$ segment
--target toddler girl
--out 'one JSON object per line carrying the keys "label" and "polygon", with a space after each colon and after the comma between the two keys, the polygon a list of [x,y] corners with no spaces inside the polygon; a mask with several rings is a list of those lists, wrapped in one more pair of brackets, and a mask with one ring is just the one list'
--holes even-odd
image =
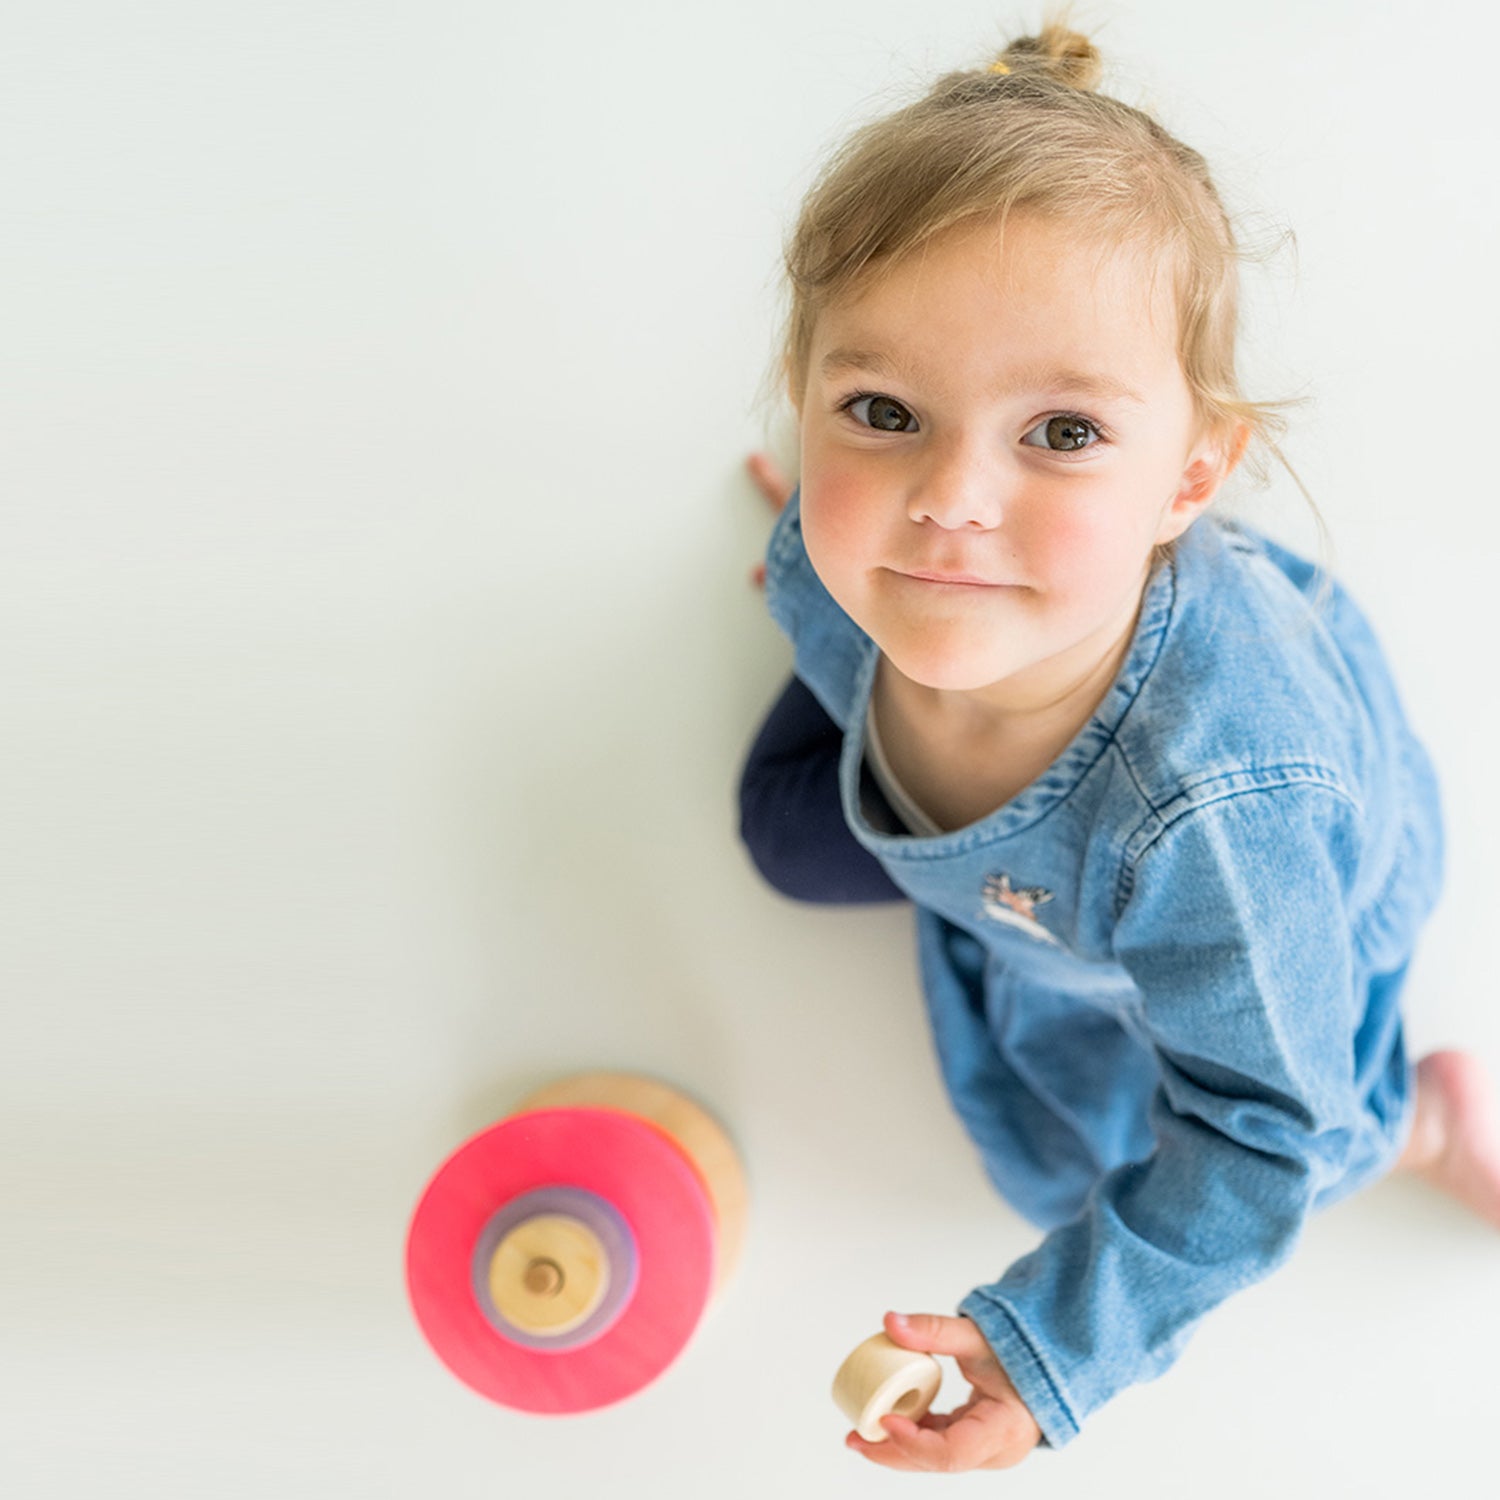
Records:
{"label": "toddler girl", "polygon": [[1298,557],[1208,508],[1251,441],[1270,442],[1274,413],[1240,394],[1235,371],[1237,248],[1203,160],[1143,113],[1092,91],[1099,59],[1088,40],[1051,25],[984,70],[944,77],[925,99],[855,134],[809,194],[787,256],[792,304],[783,358],[800,425],[801,489],[790,497],[767,459],[753,468],[782,508],[767,555],[767,603],[795,647],[796,675],[759,735],[742,780],[743,837],[770,883],[805,900],[915,902],[925,999],[945,1082],[997,1188],[1048,1234],[1037,1249],[961,1302],[961,1317],[887,1318],[896,1343],[957,1357],[974,1393],[955,1414],[885,1421],[889,1442],[849,1444],[886,1467],[947,1470],[1015,1464],[1040,1441],[1059,1447],[1111,1395],[1168,1367],[1198,1317],[1284,1259],[1311,1212],[1406,1164],[1500,1224],[1500,1158],[1479,1065],[1459,1052],[1407,1062],[1399,1006],[1404,975],[1440,882],[1438,791],[1370,629],[1349,597]]}

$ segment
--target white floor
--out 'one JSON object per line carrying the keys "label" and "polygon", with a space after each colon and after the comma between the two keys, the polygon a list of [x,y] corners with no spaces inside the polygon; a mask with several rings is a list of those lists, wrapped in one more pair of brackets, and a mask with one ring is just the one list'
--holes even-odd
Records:
{"label": "white floor", "polygon": [[[520,7],[319,1],[294,7],[56,5],[16,26],[0,91],[14,110],[0,264],[8,347],[7,522],[0,555],[1,881],[0,1490],[19,1497],[472,1494],[842,1497],[910,1488],[845,1453],[827,1382],[887,1306],[946,1310],[1034,1241],[985,1185],[935,1079],[903,913],[805,911],[760,887],[733,835],[736,764],[788,661],[746,578],[766,525],[737,464],[747,447],[788,435],[753,402],[770,345],[777,241],[822,149],[872,105],[988,50],[1006,16],[972,0],[920,12],[891,0]],[[1313,395],[1288,450],[1330,524],[1337,566],[1375,618],[1443,774],[1451,822],[1451,878],[1411,988],[1413,1044],[1471,1046],[1500,1073],[1500,1011],[1487,978],[1497,898],[1492,619],[1500,546],[1495,503],[1495,122],[1456,58],[1428,68],[1430,18],[1411,7],[1267,0],[1252,17],[1178,0],[1093,6],[1123,83],[1211,155],[1263,243],[1290,221],[1301,245],[1252,277],[1257,392]],[[403,1301],[402,1239],[420,1188],[448,1151],[547,1079],[584,1067],[639,1068],[689,1088],[719,1113],[742,1147],[755,1196],[745,1265],[664,1379],[620,1408],[558,1423],[516,1416],[473,1397],[426,1350]],[[1412,1184],[1388,1184],[1314,1222],[1293,1263],[1210,1318],[1173,1372],[1102,1411],[1068,1450],[956,1485],[1034,1495],[1484,1495],[1491,1476],[1500,1239]],[[1248,504],[1267,527],[1308,543],[1303,503],[1284,479]],[[1458,29],[1471,67],[1496,54],[1496,13],[1475,8]]]}

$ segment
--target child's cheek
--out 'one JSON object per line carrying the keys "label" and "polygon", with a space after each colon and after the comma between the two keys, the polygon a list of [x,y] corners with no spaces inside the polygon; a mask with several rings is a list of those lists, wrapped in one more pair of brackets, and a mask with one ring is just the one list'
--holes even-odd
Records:
{"label": "child's cheek", "polygon": [[1140,517],[1123,505],[1058,506],[1046,518],[1029,559],[1055,591],[1090,609],[1118,600],[1142,585],[1151,548],[1151,538],[1142,534]]}
{"label": "child's cheek", "polygon": [[1102,523],[1097,511],[1064,503],[1040,507],[1028,514],[1026,532],[1022,543],[1027,560],[1043,576],[1060,580],[1086,577],[1110,550],[1109,527]]}
{"label": "child's cheek", "polygon": [[869,544],[870,505],[856,474],[838,470],[823,470],[810,482],[805,478],[801,504],[804,539],[815,568],[826,578],[825,569],[835,570],[840,566],[856,565]]}

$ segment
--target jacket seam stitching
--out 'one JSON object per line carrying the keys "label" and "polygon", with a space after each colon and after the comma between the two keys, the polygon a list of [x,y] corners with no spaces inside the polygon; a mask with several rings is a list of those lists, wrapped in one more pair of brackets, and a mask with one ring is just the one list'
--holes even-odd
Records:
{"label": "jacket seam stitching", "polygon": [[[1209,777],[1187,788],[1164,806],[1171,808],[1173,802],[1184,801],[1185,805],[1166,816],[1142,794],[1152,815],[1140,820],[1130,835],[1123,841],[1114,915],[1117,923],[1133,892],[1137,870],[1145,857],[1169,831],[1202,810],[1241,797],[1303,787],[1328,793],[1349,805],[1356,813],[1360,811],[1360,803],[1327,767],[1314,763],[1288,763],[1256,770],[1240,770]],[[1236,780],[1248,775],[1261,778],[1251,785],[1229,787],[1217,795],[1188,798],[1188,794],[1220,782]],[[1160,824],[1139,848],[1132,850],[1153,817]]]}

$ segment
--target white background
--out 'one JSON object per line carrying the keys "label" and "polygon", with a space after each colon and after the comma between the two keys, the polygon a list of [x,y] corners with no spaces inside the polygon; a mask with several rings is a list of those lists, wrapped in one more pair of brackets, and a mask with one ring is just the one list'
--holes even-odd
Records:
{"label": "white background", "polygon": [[[887,1306],[944,1311],[1035,1241],[986,1186],[939,1087],[921,1019],[907,913],[801,910],[759,885],[735,840],[736,765],[789,660],[746,577],[768,526],[739,462],[767,440],[792,459],[784,418],[756,397],[772,345],[779,241],[823,150],[871,111],[904,101],[939,69],[982,61],[1030,7],[878,0],[180,3],[122,6],[59,0],[8,17],[0,103],[0,339],[5,394],[0,612],[4,1040],[0,1053],[0,1485],[12,1496],[869,1496],[924,1485],[1036,1496],[1471,1494],[1492,1463],[1500,1240],[1416,1185],[1387,1184],[1317,1220],[1292,1264],[1209,1319],[1173,1373],[1104,1409],[1075,1444],[1002,1477],[894,1479],[844,1452],[827,1380]],[[1500,564],[1493,7],[1103,0],[1085,7],[1122,96],[1146,104],[1209,156],[1254,245],[1298,236],[1250,276],[1252,393],[1307,396],[1288,450],[1331,526],[1334,564],[1376,621],[1445,781],[1452,871],[1409,996],[1413,1045],[1466,1044],[1500,1070],[1493,963],[1500,807],[1492,660]],[[745,1153],[755,1204],[744,1269],[663,1380],[620,1408],[559,1424],[496,1409],[455,1383],[424,1346],[405,1306],[400,1263],[407,1215],[443,1156],[542,1081],[593,1066],[637,1068],[688,1087],[723,1117]],[[1277,535],[1316,546],[1304,503],[1284,478],[1243,503]]]}

